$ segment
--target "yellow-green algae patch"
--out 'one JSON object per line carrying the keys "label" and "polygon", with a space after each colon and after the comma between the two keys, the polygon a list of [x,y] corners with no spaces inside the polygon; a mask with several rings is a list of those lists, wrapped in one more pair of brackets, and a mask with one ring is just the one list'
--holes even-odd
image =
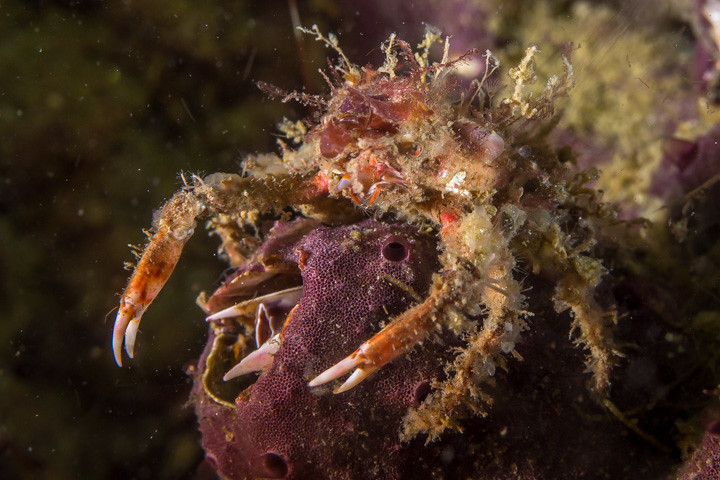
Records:
{"label": "yellow-green algae patch", "polygon": [[545,78],[555,69],[558,53],[570,42],[573,46],[571,61],[575,68],[576,84],[570,99],[566,103],[558,127],[569,130],[576,137],[587,140],[594,150],[607,155],[599,165],[603,172],[597,183],[597,188],[604,191],[606,200],[634,210],[644,217],[656,220],[662,218],[661,201],[649,193],[652,174],[660,164],[667,127],[663,122],[677,117],[678,103],[687,99],[690,88],[689,70],[692,52],[691,47],[679,31],[658,30],[655,23],[644,25],[631,24],[627,18],[640,14],[631,7],[623,13],[606,6],[585,2],[574,3],[569,14],[559,14],[552,2],[537,2],[490,23],[497,32],[512,28],[516,42],[497,54],[505,64],[512,64],[520,56],[523,46],[532,42],[540,44],[543,55],[536,56],[538,77]]}

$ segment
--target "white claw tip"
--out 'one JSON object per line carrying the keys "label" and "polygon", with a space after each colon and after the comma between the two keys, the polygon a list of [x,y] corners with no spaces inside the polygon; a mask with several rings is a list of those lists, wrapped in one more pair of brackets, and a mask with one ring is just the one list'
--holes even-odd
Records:
{"label": "white claw tip", "polygon": [[358,366],[361,362],[357,355],[352,355],[347,357],[322,373],[309,382],[308,387],[315,387],[329,382],[349,372]]}
{"label": "white claw tip", "polygon": [[205,318],[208,322],[240,315],[242,312],[237,309],[236,306],[232,306],[209,316]]}
{"label": "white claw tip", "polygon": [[336,394],[342,393],[353,388],[361,382],[371,374],[373,370],[368,371],[358,368],[353,373],[339,388],[334,391],[335,395]]}
{"label": "white claw tip", "polygon": [[277,334],[266,342],[259,348],[248,355],[241,361],[227,372],[223,378],[223,381],[228,381],[248,373],[260,371],[264,370],[272,364],[273,357],[279,349],[280,345],[280,335]]}
{"label": "white claw tip", "polygon": [[129,357],[132,358],[134,357],[134,346],[140,322],[140,318],[137,317],[132,319],[129,323],[125,332],[125,349]]}
{"label": "white claw tip", "polygon": [[122,336],[113,335],[113,350],[114,358],[118,367],[122,367]]}

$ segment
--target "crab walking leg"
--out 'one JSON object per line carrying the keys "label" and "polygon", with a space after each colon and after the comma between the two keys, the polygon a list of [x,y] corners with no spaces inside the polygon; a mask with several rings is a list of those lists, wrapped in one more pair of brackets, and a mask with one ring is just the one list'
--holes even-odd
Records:
{"label": "crab walking leg", "polygon": [[314,387],[327,383],[355,369],[352,375],[334,393],[341,393],[354,387],[371,374],[396,358],[424,339],[433,329],[435,324],[434,320],[437,307],[438,295],[430,295],[424,302],[408,310],[396,318],[388,325],[370,339],[364,343],[353,353],[313,379],[308,385]]}
{"label": "crab walking leg", "polygon": [[163,208],[154,233],[135,268],[128,284],[122,295],[120,305],[113,328],[113,352],[117,365],[122,367],[122,346],[124,337],[126,351],[129,357],[133,357],[135,340],[141,318],[145,311],[162,289],[177,264],[185,244],[193,233],[196,219],[205,208],[202,202],[190,191],[180,191]]}
{"label": "crab walking leg", "polygon": [[185,243],[193,234],[197,218],[201,215],[216,214],[220,212],[237,214],[248,209],[276,212],[287,206],[310,204],[326,199],[328,195],[328,178],[323,174],[301,175],[294,174],[280,175],[269,175],[265,177],[242,177],[236,174],[216,173],[201,179],[196,178],[192,187],[188,187],[175,194],[162,208],[154,226],[153,234],[139,261],[121,298],[120,306],[113,329],[113,352],[117,364],[122,367],[122,352],[123,336],[128,356],[133,357],[135,338],[142,315],[164,286],[178,261]]}

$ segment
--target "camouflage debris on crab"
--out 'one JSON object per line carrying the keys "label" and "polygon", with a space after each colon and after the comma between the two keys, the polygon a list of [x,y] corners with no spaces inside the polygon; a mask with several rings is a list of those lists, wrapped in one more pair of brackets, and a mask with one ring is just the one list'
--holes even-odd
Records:
{"label": "camouflage debris on crab", "polygon": [[[236,250],[235,241],[256,213],[279,215],[289,207],[302,216],[336,224],[350,223],[354,211],[407,221],[437,233],[441,262],[423,299],[403,312],[387,318],[387,325],[323,372],[308,366],[306,388],[311,389],[352,373],[334,392],[346,392],[427,338],[432,332],[445,327],[467,341],[447,368],[449,375],[432,393],[403,429],[407,439],[424,432],[434,439],[466,411],[481,411],[489,398],[480,388],[510,356],[519,357],[514,347],[533,312],[527,310],[517,262],[521,257],[527,270],[546,273],[555,283],[553,300],[557,312],[570,310],[573,321],[567,328],[586,351],[594,392],[606,392],[615,353],[612,337],[613,305],[603,305],[594,294],[606,270],[592,252],[596,241],[614,227],[614,211],[606,207],[586,184],[594,178],[594,172],[579,174],[542,141],[556,101],[564,96],[573,84],[572,66],[564,57],[563,74],[549,79],[544,89],[529,93],[535,80],[534,63],[537,47],[529,47],[519,65],[508,72],[512,83],[510,96],[492,105],[483,90],[485,80],[499,67],[491,52],[485,54],[485,76],[457,100],[452,71],[476,51],[452,62],[446,55],[436,64],[429,59],[430,46],[442,40],[436,31],[429,29],[418,53],[392,35],[382,47],[387,59],[379,69],[359,68],[345,57],[333,36],[326,38],[315,27],[308,31],[340,55],[329,96],[287,95],[323,108],[321,121],[302,128],[282,127],[298,145],[295,149],[282,142],[283,156],[264,155],[248,160],[243,175],[217,173],[202,179],[196,178],[164,205],[153,227],[153,233],[123,295],[113,331],[115,361],[121,366],[123,337],[127,354],[132,357],[139,321],[170,275],[199,218],[210,217],[229,257]],[[280,320],[268,321],[268,305],[244,301],[210,318],[214,321],[255,308],[258,350],[228,373],[229,377],[268,367],[277,348],[279,325],[295,314],[286,308],[279,309]],[[290,290],[272,301],[291,304],[299,290]],[[264,275],[277,273],[270,267]]]}

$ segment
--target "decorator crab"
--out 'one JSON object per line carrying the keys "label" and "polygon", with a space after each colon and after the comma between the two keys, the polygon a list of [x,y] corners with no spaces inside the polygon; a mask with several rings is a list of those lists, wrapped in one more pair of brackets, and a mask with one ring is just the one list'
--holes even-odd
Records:
{"label": "decorator crab", "polygon": [[[577,344],[586,350],[592,390],[601,395],[607,390],[616,352],[609,332],[615,320],[613,305],[604,304],[595,292],[606,271],[594,249],[599,239],[608,238],[618,226],[614,210],[600,202],[598,192],[588,187],[596,172],[576,173],[570,154],[551,149],[544,140],[553,123],[555,104],[573,86],[573,69],[564,55],[561,75],[551,77],[543,87],[535,88],[534,58],[540,51],[530,46],[518,65],[508,71],[511,83],[508,98],[495,99],[485,86],[500,64],[491,52],[485,52],[485,75],[468,89],[460,87],[453,74],[455,67],[477,51],[451,61],[446,40],[430,27],[416,52],[393,35],[382,45],[386,60],[380,68],[358,67],[346,58],[333,35],[325,37],[315,27],[306,31],[336,51],[340,59],[328,79],[330,94],[324,97],[292,93],[283,95],[315,106],[323,112],[318,122],[283,122],[282,157],[271,154],[247,158],[242,174],[216,173],[203,178],[195,177],[168,201],[157,214],[149,240],[121,298],[113,333],[113,349],[117,364],[122,365],[122,345],[132,358],[139,321],[170,275],[200,218],[210,218],[209,226],[221,237],[224,251],[235,266],[247,257],[240,241],[261,218],[306,218],[334,225],[348,224],[361,214],[413,224],[437,236],[441,262],[425,298],[419,298],[407,284],[400,285],[415,297],[415,305],[393,318],[372,338],[359,339],[357,349],[325,370],[307,372],[308,390],[350,374],[334,393],[346,392],[386,365],[443,329],[452,331],[463,343],[445,369],[446,376],[406,420],[403,433],[408,439],[425,432],[431,439],[455,424],[462,411],[481,412],[491,399],[482,385],[491,383],[496,367],[504,368],[507,356],[521,357],[514,349],[533,312],[521,285],[525,275],[541,273],[553,283],[555,311],[571,311],[572,324],[567,326]],[[282,338],[282,328],[303,290],[295,284],[280,292],[260,292],[236,305],[218,307],[219,292],[205,304],[212,322],[253,311],[258,348],[227,373],[227,379],[267,367]],[[444,42],[444,55],[439,63],[429,60],[431,45]],[[240,276],[221,288],[253,290]],[[282,264],[267,266],[258,281],[281,272]],[[389,245],[387,255],[402,254],[402,245]]]}

